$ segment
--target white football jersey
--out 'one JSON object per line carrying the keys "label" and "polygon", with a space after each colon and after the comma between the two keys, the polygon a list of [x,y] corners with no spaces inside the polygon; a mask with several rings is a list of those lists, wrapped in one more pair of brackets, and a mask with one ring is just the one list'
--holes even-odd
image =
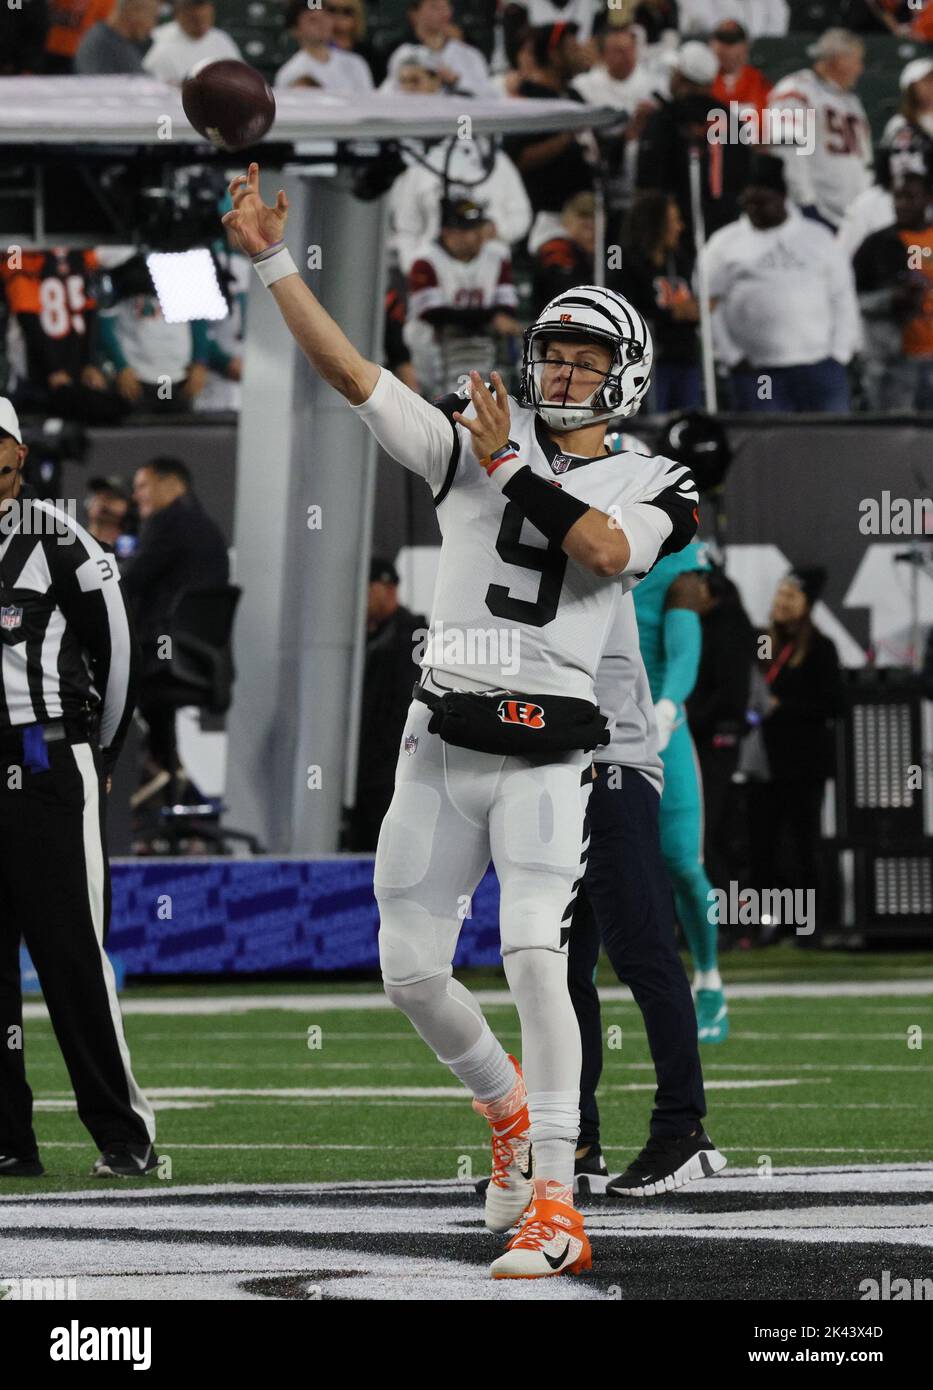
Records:
{"label": "white football jersey", "polygon": [[439,241],[422,244],[416,253],[409,272],[408,315],[418,319],[427,311],[437,308],[470,309],[501,309],[513,312],[517,305],[517,293],[512,282],[510,253],[507,246],[498,240],[489,240],[483,244],[477,256],[467,261],[459,260],[449,254]]}
{"label": "white football jersey", "polygon": [[608,720],[611,736],[610,744],[594,750],[593,761],[633,767],[644,775],[661,795],[664,782],[663,763],[658,750],[659,737],[647,673],[640,649],[636,612],[632,593],[623,593],[617,608],[614,623],[598,670],[596,688],[599,707]]}
{"label": "white football jersey", "polygon": [[[849,205],[871,183],[872,143],[870,127],[864,107],[857,95],[824,80],[813,69],[802,69],[781,79],[772,90],[768,104],[772,111],[799,111],[806,127],[805,139],[813,142],[812,150],[787,148],[782,151],[789,192],[800,207],[814,205],[821,215],[835,226],[839,225]],[[791,139],[789,124],[785,138]]]}
{"label": "white football jersey", "polygon": [[511,400],[510,441],[534,473],[611,516],[621,514],[620,528],[628,534],[624,512],[638,504],[650,515],[653,540],[647,555],[644,542],[633,548],[630,571],[614,577],[599,576],[570,559],[557,541],[549,542],[479,466],[468,430],[450,418],[456,409],[468,417],[473,408],[463,397],[450,396],[432,405],[416,396],[384,369],[369,400],[355,408],[390,455],[426,478],[433,490],[442,540],[429,635],[420,664],[469,685],[595,700],[595,673],[614,624],[618,600],[662,555],[681,549],[695,533],[698,496],[688,469],[668,459],[623,453],[582,460],[562,453],[534,412]]}

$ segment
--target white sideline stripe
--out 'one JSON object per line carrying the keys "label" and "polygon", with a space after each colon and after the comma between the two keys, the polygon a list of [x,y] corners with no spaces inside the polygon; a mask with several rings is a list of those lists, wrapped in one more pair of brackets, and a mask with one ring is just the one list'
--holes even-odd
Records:
{"label": "white sideline stripe", "polygon": [[[123,1016],[221,1015],[258,1011],[300,1012],[307,1015],[342,1010],[354,1011],[393,1010],[393,1006],[381,990],[370,993],[334,993],[213,995],[159,999],[135,999],[127,996],[121,1001]],[[928,980],[816,983],[741,983],[728,986],[727,1001],[750,999],[909,997],[933,996],[933,979]],[[510,995],[500,988],[474,991],[474,998],[486,1007],[513,1007]],[[634,1002],[630,991],[621,985],[599,990],[602,1003]],[[24,1018],[39,1019],[48,1017],[44,1003],[33,1001],[24,1005]]]}
{"label": "white sideline stripe", "polygon": [[[197,1150],[268,1151],[400,1152],[411,1153],[434,1152],[489,1152],[489,1143],[452,1143],[445,1145],[377,1145],[286,1143],[208,1143],[189,1142],[160,1145],[160,1152],[168,1156],[177,1151]],[[769,1146],[769,1153],[812,1153],[867,1154],[912,1153],[916,1147],[890,1147],[878,1148],[856,1147],[781,1147]],[[87,1149],[89,1144],[85,1141],[43,1141],[42,1148]],[[760,1146],[729,1146],[728,1153],[758,1153]],[[603,1146],[603,1153],[632,1152],[620,1146]],[[761,1169],[754,1170],[761,1181],[771,1181],[761,1177]],[[448,1180],[425,1180],[426,1187],[432,1182],[443,1182]],[[742,1171],[730,1168],[729,1172],[734,1175]],[[291,1190],[291,1184],[281,1185]],[[54,1197],[69,1195],[56,1193]]]}
{"label": "white sideline stripe", "polygon": [[[233,1041],[242,1043],[247,1036],[250,1043],[271,1040],[306,1043],[307,1035],[304,1031],[285,1032],[251,1031],[246,1035],[241,1032],[212,1032],[178,1033],[172,1031],[153,1033],[135,1033],[133,1042],[196,1042],[200,1044]],[[902,1031],[882,1033],[816,1033],[784,1032],[764,1033],[732,1029],[729,1041],[789,1041],[866,1042],[871,1041],[904,1042],[906,1038],[906,1025]],[[413,1042],[423,1046],[423,1040],[413,1030],[408,1033],[361,1032],[332,1030],[325,1035],[328,1047],[337,1042]],[[620,1030],[615,1036],[624,1041],[637,1041],[645,1038],[644,1030]],[[315,1066],[348,1068],[370,1066],[369,1062],[328,1063],[316,1061]],[[404,1069],[424,1064],[420,1062],[381,1062],[379,1068]],[[240,1067],[241,1062],[212,1062],[201,1059],[198,1067]],[[520,1038],[520,1030],[497,1027],[496,1034],[498,1038]],[[54,1036],[30,1039],[31,1049],[55,1043]],[[251,1062],[249,1066],[300,1065],[296,1063]],[[47,1063],[31,1062],[30,1071],[42,1066],[59,1065],[56,1061]],[[160,1066],[186,1066],[190,1063],[160,1063]]]}
{"label": "white sideline stripe", "polygon": [[[124,1032],[113,966],[104,948],[104,900],[105,866],[100,824],[99,788],[100,784],[91,749],[88,744],[74,744],[71,749],[82,780],[84,792],[83,821],[83,837],[89,904],[115,1038],[124,1072],[130,1107],[140,1118],[151,1141],[155,1135],[154,1116],[146,1098],[140,1090],[134,1078]],[[108,615],[112,606],[108,600]]]}
{"label": "white sideline stripe", "polygon": [[[160,1100],[152,1104],[150,1108],[156,1111],[195,1110],[214,1109],[213,1103],[209,1101]],[[42,1111],[76,1111],[76,1103],[73,1097],[69,1099],[63,1098],[50,1098],[34,1100],[34,1109]]]}
{"label": "white sideline stripe", "polygon": [[[456,1100],[466,1102],[468,1094],[462,1086],[395,1087],[391,1086],[264,1088],[217,1088],[193,1086],[189,1087],[147,1087],[147,1095],[153,1099],[225,1098],[346,1099],[400,1098]],[[793,1086],[813,1083],[794,1078],[786,1079],[726,1080],[707,1082],[707,1089],[743,1089]],[[654,1083],[607,1085],[600,1089],[607,1092],[656,1089]],[[68,1094],[60,1092],[49,1098],[64,1097]],[[830,1078],[820,1078],[826,1085]]]}
{"label": "white sideline stripe", "polygon": [[[153,1184],[140,1188],[97,1186],[84,1190],[11,1194],[0,1190],[0,1205],[84,1203],[91,1201],[121,1205],[144,1200],[243,1193],[274,1195],[277,1199],[284,1195],[320,1194],[347,1192],[399,1192],[440,1193],[470,1190],[471,1180],[450,1178],[446,1179],[394,1179],[386,1180],[352,1179],[335,1181],[264,1183]],[[918,1187],[925,1195],[933,1184],[933,1162],[911,1162],[875,1164],[797,1164],[772,1168],[771,1178],[762,1179],[760,1166],[730,1167],[707,1181],[715,1182],[717,1190],[760,1191],[762,1183],[767,1183],[766,1191],[907,1191]],[[84,1144],[56,1143],[51,1147],[88,1147]],[[817,1152],[813,1150],[792,1150],[792,1152]],[[729,1152],[755,1152],[749,1149]]]}

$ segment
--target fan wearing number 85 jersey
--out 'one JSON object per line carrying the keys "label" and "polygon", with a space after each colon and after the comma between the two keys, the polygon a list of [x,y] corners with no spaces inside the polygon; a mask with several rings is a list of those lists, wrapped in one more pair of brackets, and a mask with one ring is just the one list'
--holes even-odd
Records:
{"label": "fan wearing number 85 jersey", "polygon": [[[288,204],[283,191],[272,206],[260,200],[258,165],[231,181],[233,208],[223,219],[236,244],[249,255],[312,366],[343,395],[389,455],[423,478],[432,490],[443,539],[420,694],[463,710],[471,692],[495,692],[500,713],[515,704],[517,725],[527,737],[538,717],[530,706],[552,707],[565,696],[593,703],[595,674],[620,595],[667,552],[685,545],[696,529],[696,491],[686,469],[666,460],[608,456],[604,441],[608,420],[632,414],[649,386],[651,339],[642,317],[619,296],[601,287],[581,286],[552,300],[526,334],[521,401],[512,400],[493,373],[494,396],[474,372],[462,397],[431,405],[358,352],[306,287],[283,243]],[[539,1182],[548,1210],[495,1264],[495,1277],[543,1277],[588,1267],[589,1247],[570,1192],[579,1122],[580,1036],[568,991],[566,946],[585,845],[585,814],[593,766],[583,744],[557,740],[546,755],[483,750],[439,737],[424,701],[412,702],[401,743],[394,796],[379,838],[374,877],[380,916],[380,960],[387,994],[464,1086],[492,1130],[493,1170],[486,1197],[486,1225],[501,1233],[519,1222]],[[522,1066],[508,1056],[489,1028],[478,1003],[451,974],[459,930],[491,858],[500,883],[500,927],[504,968],[522,1025]],[[555,1254],[550,1227],[573,1232]]]}

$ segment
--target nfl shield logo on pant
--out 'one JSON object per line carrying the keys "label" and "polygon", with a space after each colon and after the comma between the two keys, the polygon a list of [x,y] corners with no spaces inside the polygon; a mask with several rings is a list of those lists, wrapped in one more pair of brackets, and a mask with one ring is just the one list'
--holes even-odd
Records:
{"label": "nfl shield logo on pant", "polygon": [[17,629],[21,626],[23,614],[23,608],[14,606],[0,607],[0,629],[10,631]]}

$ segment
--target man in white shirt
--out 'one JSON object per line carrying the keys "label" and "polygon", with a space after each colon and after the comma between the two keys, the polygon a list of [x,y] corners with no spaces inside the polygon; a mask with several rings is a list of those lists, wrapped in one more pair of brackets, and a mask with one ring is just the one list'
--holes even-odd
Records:
{"label": "man in white shirt", "polygon": [[715,355],[731,369],[736,409],[757,412],[800,411],[846,411],[850,410],[846,366],[858,345],[860,332],[857,300],[850,263],[829,230],[788,206],[782,161],[766,154],[756,159],[741,198],[743,216],[713,234],[703,252],[713,313],[713,334]]}
{"label": "man in white shirt", "polygon": [[604,29],[596,38],[600,61],[590,69],[574,77],[570,85],[587,103],[597,106],[610,106],[620,111],[619,125],[603,128],[596,133],[596,140],[603,153],[610,179],[610,205],[613,210],[626,207],[630,201],[634,182],[638,139],[650,114],[659,104],[654,95],[655,82],[653,76],[639,60],[638,30],[632,24]]}
{"label": "man in white shirt", "polygon": [[157,79],[179,85],[197,63],[226,59],[240,60],[242,55],[234,40],[226,32],[214,27],[215,5],[207,0],[174,0],[174,20],[155,29],[152,45],[143,60],[143,68]]}
{"label": "man in white shirt", "polygon": [[434,145],[426,154],[423,162],[414,163],[396,179],[389,194],[391,245],[398,257],[400,267],[406,274],[421,243],[433,239],[440,228],[440,202],[446,186],[451,197],[454,189],[484,205],[487,217],[488,234],[511,246],[527,234],[532,222],[532,210],[522,179],[513,162],[486,137],[472,142],[451,137]]}
{"label": "man in white shirt", "polygon": [[472,96],[490,96],[494,95],[485,58],[479,49],[450,36],[453,15],[449,0],[410,0],[407,12],[409,21],[417,42],[434,52],[440,63],[439,71],[444,86]]}
{"label": "man in white shirt", "polygon": [[372,91],[374,86],[370,70],[364,59],[358,55],[338,48],[333,44],[334,16],[324,6],[308,8],[307,0],[290,0],[284,15],[285,28],[300,48],[276,73],[273,85],[277,89],[295,86],[310,86],[340,95],[351,96]]}
{"label": "man in white shirt", "polygon": [[817,216],[834,230],[839,226],[849,205],[871,183],[872,145],[870,126],[863,106],[854,89],[864,68],[864,44],[860,37],[844,29],[828,29],[807,51],[815,61],[812,69],[802,69],[783,78],[773,88],[769,103],[771,111],[792,112],[807,123],[805,152],[790,148],[783,150],[788,188],[795,202],[811,216]]}
{"label": "man in white shirt", "polygon": [[[456,390],[472,368],[488,376],[495,365],[498,336],[518,338],[522,330],[515,316],[518,300],[511,273],[511,259],[507,247],[500,241],[487,238],[485,209],[467,197],[450,197],[441,202],[439,238],[419,246],[410,268],[406,340],[414,351],[422,349],[416,368],[421,384],[430,383],[433,396]],[[407,332],[415,326],[429,330],[425,339]]]}

